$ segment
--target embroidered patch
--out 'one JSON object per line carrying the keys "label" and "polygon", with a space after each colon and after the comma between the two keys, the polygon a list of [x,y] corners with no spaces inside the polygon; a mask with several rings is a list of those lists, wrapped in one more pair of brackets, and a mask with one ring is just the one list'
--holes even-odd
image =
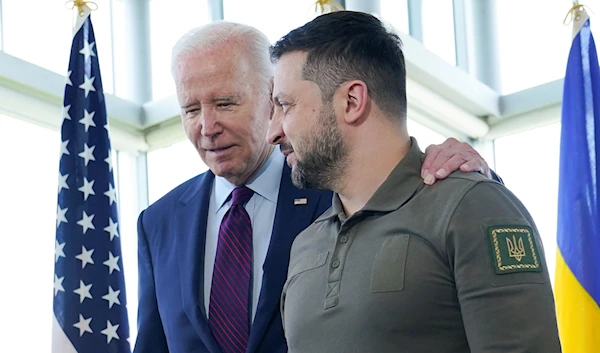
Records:
{"label": "embroidered patch", "polygon": [[491,248],[492,262],[494,269],[497,274],[504,274],[518,272],[541,272],[542,269],[536,242],[531,228],[526,226],[516,225],[507,225],[503,226],[492,226],[488,228],[488,232]]}

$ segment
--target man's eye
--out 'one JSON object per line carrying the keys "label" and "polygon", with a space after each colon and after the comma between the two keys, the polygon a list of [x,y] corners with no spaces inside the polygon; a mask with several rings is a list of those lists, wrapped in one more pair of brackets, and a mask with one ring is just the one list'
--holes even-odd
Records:
{"label": "man's eye", "polygon": [[217,106],[219,108],[228,108],[233,106],[234,104],[230,102],[221,102],[223,103],[218,103]]}
{"label": "man's eye", "polygon": [[191,116],[195,115],[200,112],[200,109],[198,108],[192,108],[185,111],[185,113],[186,116]]}

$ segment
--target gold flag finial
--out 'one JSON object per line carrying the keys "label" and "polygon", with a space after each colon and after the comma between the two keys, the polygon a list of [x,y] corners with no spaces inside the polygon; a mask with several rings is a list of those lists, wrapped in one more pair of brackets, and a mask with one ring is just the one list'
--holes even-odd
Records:
{"label": "gold flag finial", "polygon": [[315,12],[321,11],[319,12],[322,14],[329,12],[340,11],[344,10],[343,6],[333,0],[317,0],[315,3]]}
{"label": "gold flag finial", "polygon": [[70,0],[65,3],[66,6],[70,6],[69,10],[70,9],[73,9],[77,7],[79,16],[83,16],[84,14],[84,7],[86,7],[93,11],[98,9],[98,7],[96,3],[91,1],[79,0]]}
{"label": "gold flag finial", "polygon": [[581,14],[585,12],[587,8],[592,13],[594,12],[587,6],[579,3],[579,1],[575,0],[571,8],[566,15],[564,20],[563,23],[564,25],[568,25],[581,19]]}

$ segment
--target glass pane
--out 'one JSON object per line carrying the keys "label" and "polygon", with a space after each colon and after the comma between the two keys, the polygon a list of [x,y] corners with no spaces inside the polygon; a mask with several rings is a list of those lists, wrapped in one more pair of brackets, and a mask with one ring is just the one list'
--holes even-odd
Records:
{"label": "glass pane", "polygon": [[2,165],[7,168],[0,175],[0,185],[4,186],[2,190],[2,201],[5,206],[0,214],[0,221],[2,225],[2,256],[0,256],[0,273],[3,284],[0,293],[0,326],[7,328],[0,331],[0,340],[3,352],[18,352],[22,351],[50,353],[52,328],[54,255],[55,239],[60,137],[58,132],[5,116],[0,115],[0,151],[2,151]]}
{"label": "glass pane", "polygon": [[318,13],[315,12],[315,0],[303,0],[287,1],[283,2],[278,0],[256,0],[252,1],[244,0],[223,0],[224,12],[224,18],[229,21],[237,22],[253,26],[263,32],[269,39],[273,43],[293,29],[300,26],[313,19]]}
{"label": "glass pane", "polygon": [[[7,53],[62,75],[66,75],[70,53],[74,20],[74,12],[65,7],[65,1],[31,0],[2,0],[2,17],[4,49]],[[111,0],[96,0],[99,9],[92,12],[91,16],[97,43],[95,47],[99,58],[104,91],[108,93],[114,92],[113,81],[111,26]]]}
{"label": "glass pane", "polygon": [[[523,0],[504,0],[496,1],[498,18],[498,50],[500,57],[500,69],[501,90],[503,94],[508,94],[555,80],[564,77],[568,55],[571,44],[572,27],[563,25],[564,17],[572,5],[570,1]],[[582,2],[593,9],[600,8],[600,0],[590,0]],[[600,23],[592,22],[597,24],[596,31]]]}
{"label": "glass pane", "polygon": [[402,32],[408,34],[409,30],[408,0],[380,0],[380,6],[381,18],[386,22],[390,23],[394,28],[396,32]]}
{"label": "glass pane", "polygon": [[137,316],[138,298],[137,294],[138,284],[137,255],[137,218],[139,214],[138,199],[137,164],[137,160],[135,156],[130,153],[119,151],[117,154],[113,149],[113,161],[117,161],[115,164],[114,172],[116,188],[118,195],[119,223],[122,252],[122,261],[126,287],[127,305],[130,333],[130,342],[132,347],[134,346],[137,333]]}
{"label": "glass pane", "polygon": [[197,152],[189,141],[185,140],[165,148],[159,149],[148,153],[148,177],[149,203],[151,204],[163,196],[175,187],[187,180],[209,169],[203,162]]}
{"label": "glass pane", "polygon": [[150,2],[150,30],[152,73],[152,91],[153,99],[156,100],[175,94],[175,88],[170,69],[171,53],[172,48],[178,39],[185,33],[193,28],[206,24],[210,22],[210,16],[208,4],[208,0],[178,0],[176,5],[171,0],[154,0]]}
{"label": "glass pane", "polygon": [[454,21],[453,0],[422,0],[422,20],[423,44],[434,53],[452,65],[456,65],[455,39],[454,32]]}
{"label": "glass pane", "polygon": [[413,120],[409,118],[407,121],[407,128],[410,135],[416,138],[420,148],[423,152],[430,144],[440,144],[446,140],[446,137],[429,128],[424,126]]}
{"label": "glass pane", "polygon": [[559,162],[560,123],[527,131],[497,139],[495,143],[495,154],[497,171],[508,188],[521,200],[532,216],[540,233],[544,247],[548,269],[552,284],[554,280],[556,241]]}

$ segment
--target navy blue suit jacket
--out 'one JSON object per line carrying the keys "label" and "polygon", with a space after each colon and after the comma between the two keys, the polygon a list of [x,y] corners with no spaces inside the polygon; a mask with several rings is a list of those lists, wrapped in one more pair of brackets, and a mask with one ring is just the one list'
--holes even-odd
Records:
{"label": "navy blue suit jacket", "polygon": [[[138,322],[138,334],[134,353],[222,353],[209,328],[204,303],[204,247],[210,196],[215,175],[209,171],[180,185],[140,214],[138,222],[139,301]],[[264,272],[261,292],[254,321],[252,325],[247,353],[282,353],[287,351],[281,320],[279,306],[281,292],[286,279],[291,246],[296,236],[331,206],[332,192],[296,189],[291,183],[289,166],[284,165],[272,235],[267,255],[263,266]],[[294,199],[307,198],[307,205],[294,205]]]}

